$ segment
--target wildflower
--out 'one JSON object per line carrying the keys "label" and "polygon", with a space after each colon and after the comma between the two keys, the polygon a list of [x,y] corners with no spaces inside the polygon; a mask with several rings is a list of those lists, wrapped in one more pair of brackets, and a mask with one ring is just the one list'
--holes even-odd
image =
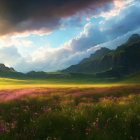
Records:
{"label": "wildflower", "polygon": [[15,124],[13,122],[11,125],[12,130],[13,129],[15,128]]}
{"label": "wildflower", "polygon": [[74,128],[72,128],[72,131],[74,131]]}
{"label": "wildflower", "polygon": [[38,115],[38,113],[34,113],[34,115]]}
{"label": "wildflower", "polygon": [[48,112],[48,108],[45,106],[43,106],[42,109],[44,112]]}
{"label": "wildflower", "polygon": [[1,124],[0,128],[0,132],[9,132],[9,128],[4,124]]}
{"label": "wildflower", "polygon": [[96,118],[96,122],[99,122],[99,118]]}
{"label": "wildflower", "polygon": [[90,132],[92,129],[90,128],[86,128],[86,131]]}
{"label": "wildflower", "polygon": [[106,124],[104,127],[104,130],[108,129],[107,128]]}
{"label": "wildflower", "polygon": [[52,137],[47,137],[47,139],[45,140],[52,140]]}
{"label": "wildflower", "polygon": [[97,123],[96,126],[97,130],[99,127],[99,125]]}
{"label": "wildflower", "polygon": [[33,115],[35,115],[33,116],[37,118],[39,114],[40,113],[35,112]]}

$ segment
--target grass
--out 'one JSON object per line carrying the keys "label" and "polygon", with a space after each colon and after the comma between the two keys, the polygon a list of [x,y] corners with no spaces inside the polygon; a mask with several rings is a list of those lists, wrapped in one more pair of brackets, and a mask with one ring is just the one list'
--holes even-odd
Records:
{"label": "grass", "polygon": [[0,81],[0,89],[5,89],[10,88],[8,89],[14,88],[31,87],[57,87],[61,88],[66,87],[78,87],[82,88],[97,87],[106,87],[123,86],[140,85],[140,80],[136,80],[136,82],[135,82],[133,77],[132,81],[130,78],[124,80],[122,79],[121,81],[109,79],[102,79],[88,78],[90,77],[84,78],[60,78],[54,79],[56,78],[40,79],[21,79],[3,78],[1,76]]}
{"label": "grass", "polygon": [[94,87],[86,88],[73,87],[53,88],[40,87],[36,88],[31,88],[9,89],[5,89],[0,91],[0,140],[73,140],[102,140],[100,139],[107,140],[126,140],[140,140],[140,88],[137,86],[133,86],[129,87],[125,86],[126,87],[116,87],[92,88]]}
{"label": "grass", "polygon": [[86,78],[82,79],[76,78],[71,78],[49,79],[45,80],[39,79],[34,80],[32,79],[20,79],[0,78],[0,140],[113,140],[140,140],[140,92],[139,79],[137,75],[131,79],[131,74],[128,78],[121,81],[114,81],[106,79],[103,79],[102,82],[98,79]]}

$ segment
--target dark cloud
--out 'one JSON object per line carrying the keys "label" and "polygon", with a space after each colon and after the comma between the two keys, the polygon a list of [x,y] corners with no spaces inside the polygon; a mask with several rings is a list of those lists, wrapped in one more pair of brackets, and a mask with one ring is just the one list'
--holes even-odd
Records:
{"label": "dark cloud", "polygon": [[29,30],[38,30],[45,27],[48,32],[57,28],[61,25],[61,19],[68,17],[70,17],[76,14],[79,14],[83,12],[87,14],[91,12],[91,11],[94,12],[100,7],[107,9],[108,2],[109,3],[113,1],[113,0],[63,0],[1,0],[0,3],[0,35],[6,34],[10,32],[19,32]]}
{"label": "dark cloud", "polygon": [[[55,71],[61,69],[63,69],[70,66],[70,65],[79,63],[83,58],[87,57],[97,49],[101,47],[107,47],[113,49],[127,41],[130,36],[135,33],[136,33],[140,34],[140,2],[136,5],[130,6],[121,10],[118,14],[109,18],[100,23],[88,23],[85,27],[83,32],[77,37],[68,42],[63,46],[59,48],[48,49],[44,48],[36,50],[37,51],[28,56],[22,57],[24,56],[18,56],[20,55],[16,49],[14,48],[10,50],[10,48],[4,49],[0,49],[0,60],[2,63],[6,63],[13,67],[18,71],[27,72],[31,70],[42,71],[40,70],[49,71]],[[39,23],[35,23],[40,25],[45,25],[46,21]],[[50,21],[56,18],[51,18],[53,19],[47,20]],[[31,26],[32,30],[35,26],[33,23],[34,27]],[[11,59],[13,54],[13,59]],[[49,25],[49,21],[47,24]]]}
{"label": "dark cloud", "polygon": [[140,28],[140,7],[140,3],[137,3],[137,5],[134,5],[127,8],[122,9],[118,15],[110,17],[110,18],[105,20],[101,23],[91,23],[87,24],[84,30],[84,34],[83,32],[78,38],[74,38],[71,42],[69,46],[75,51],[83,51],[88,49],[91,48],[91,47],[105,42],[116,39],[116,38],[128,33],[136,30]]}

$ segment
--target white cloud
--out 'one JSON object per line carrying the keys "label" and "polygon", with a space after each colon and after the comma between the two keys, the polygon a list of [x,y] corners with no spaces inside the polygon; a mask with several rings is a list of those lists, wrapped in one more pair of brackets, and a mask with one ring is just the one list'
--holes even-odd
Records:
{"label": "white cloud", "polygon": [[[63,69],[71,65],[79,63],[82,59],[89,56],[98,49],[102,47],[107,47],[112,49],[118,46],[127,41],[128,38],[134,33],[140,33],[140,10],[139,12],[140,5],[139,4],[132,6],[130,8],[130,6],[120,11],[119,14],[106,19],[105,21],[99,24],[92,23],[88,23],[85,27],[83,31],[79,36],[73,39],[66,43],[62,46],[58,48],[42,47],[35,51],[31,54],[26,56],[21,56],[16,48],[16,47],[11,47],[11,50],[8,50],[10,47],[4,50],[0,50],[0,62],[2,62],[14,67],[17,71],[27,72],[31,70],[42,71],[40,70],[47,71],[54,71],[58,70]],[[18,42],[17,43],[13,43],[13,45],[17,46]],[[9,56],[13,59],[9,59],[8,57]],[[23,44],[25,43],[21,42],[19,43]],[[29,45],[30,47],[30,43],[29,41]],[[2,52],[3,55],[1,55]],[[7,51],[8,53],[5,52]]]}
{"label": "white cloud", "polygon": [[136,5],[136,1],[134,0],[129,0],[121,1],[115,0],[114,3],[114,9],[113,7],[110,11],[104,12],[99,13],[101,14],[94,15],[94,17],[103,17],[107,19],[112,18],[112,16],[117,16],[121,11],[123,9],[127,8],[131,6]]}
{"label": "white cloud", "polygon": [[64,47],[55,49],[47,49],[43,48],[39,49],[30,56],[23,58],[25,59],[20,59],[16,65],[15,66],[16,69],[20,71],[26,72],[31,70],[33,69],[37,71],[43,70],[44,71],[54,71],[63,69],[72,65],[75,64],[79,63],[82,59],[90,56],[90,54],[94,53],[94,52],[102,47],[106,47],[112,49],[116,48],[116,46],[118,46],[126,42],[131,35],[135,33],[140,33],[140,27],[138,30],[132,31],[113,40],[93,46],[83,51],[73,51],[72,49],[68,49]]}
{"label": "white cloud", "polygon": [[0,50],[0,63],[3,63],[8,66],[11,66],[15,64],[20,60],[18,59],[22,57],[21,56],[18,51],[16,47],[12,46],[13,47],[9,46],[11,47],[1,47]]}
{"label": "white cloud", "polygon": [[32,47],[34,44],[32,41],[28,40],[21,39],[13,37],[7,37],[9,36],[5,37],[1,37],[0,40],[0,46],[10,46],[23,47]]}

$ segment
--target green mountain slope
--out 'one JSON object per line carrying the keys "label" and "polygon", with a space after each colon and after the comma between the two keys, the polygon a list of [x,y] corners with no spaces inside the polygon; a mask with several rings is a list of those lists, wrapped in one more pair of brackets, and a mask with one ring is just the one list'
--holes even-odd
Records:
{"label": "green mountain slope", "polygon": [[122,82],[127,83],[140,83],[140,71],[136,71],[138,72],[132,73],[124,77],[124,81],[123,79]]}
{"label": "green mountain slope", "polygon": [[24,76],[24,74],[16,71],[12,68],[7,67],[3,64],[0,64],[0,76],[3,77],[9,77],[13,78],[11,77],[18,78],[19,76],[19,78]]}
{"label": "green mountain slope", "polygon": [[[139,70],[140,70],[140,36],[136,34],[133,34],[126,43],[120,46],[115,50],[111,51],[112,50],[105,51],[105,53],[103,53],[103,49],[99,50],[92,55],[88,58],[83,60],[79,64],[71,66],[68,68],[62,71],[63,72],[67,73],[80,72],[97,73],[102,73],[106,71],[108,71],[112,72],[112,70],[120,73],[121,74],[127,74],[135,72]],[[99,57],[96,57],[97,53]],[[91,57],[92,56],[95,56],[95,58]],[[100,54],[102,55],[99,55]]]}
{"label": "green mountain slope", "polygon": [[91,54],[89,58],[86,58],[81,61],[80,64],[84,64],[88,62],[93,61],[101,57],[102,57],[110,52],[111,52],[111,50],[107,48],[102,48],[98,50],[93,54]]}
{"label": "green mountain slope", "polygon": [[5,64],[0,64],[0,73],[4,72],[7,73],[16,72],[13,68],[9,68],[4,65]]}

